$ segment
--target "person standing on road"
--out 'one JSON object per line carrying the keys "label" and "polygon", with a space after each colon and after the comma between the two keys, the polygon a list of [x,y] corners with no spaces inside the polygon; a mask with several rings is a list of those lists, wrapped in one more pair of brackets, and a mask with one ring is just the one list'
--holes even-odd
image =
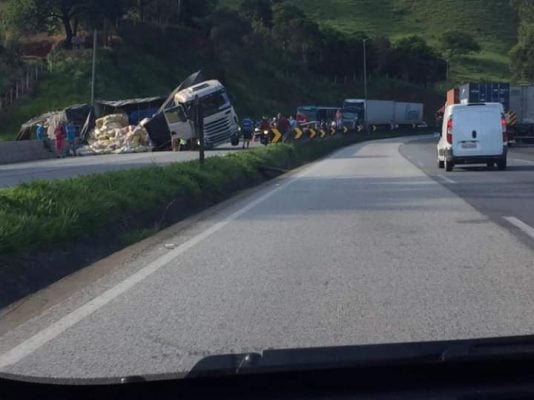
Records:
{"label": "person standing on road", "polygon": [[335,117],[336,120],[335,123],[337,129],[341,129],[343,126],[343,115],[341,111],[341,110],[338,109],[336,112]]}
{"label": "person standing on road", "polygon": [[53,152],[51,145],[50,140],[47,133],[47,127],[43,124],[37,124],[36,136],[38,140],[42,141],[43,145],[44,148],[50,152]]}
{"label": "person standing on road", "polygon": [[297,127],[297,120],[291,115],[289,118],[289,126],[291,130],[295,130]]}
{"label": "person standing on road", "polygon": [[251,118],[246,118],[242,120],[241,127],[243,138],[243,149],[247,148],[248,149],[250,145],[250,141],[251,141],[254,129],[254,122]]}
{"label": "person standing on road", "polygon": [[76,156],[78,154],[76,153],[77,147],[77,140],[76,129],[75,125],[71,122],[69,122],[66,126],[66,132],[67,142],[66,155],[69,156],[72,152],[72,156]]}
{"label": "person standing on road", "polygon": [[65,140],[66,134],[65,128],[62,123],[58,123],[58,124],[54,130],[55,142],[57,157],[61,159],[64,155]]}
{"label": "person standing on road", "polygon": [[282,135],[283,140],[285,140],[290,126],[288,119],[284,116],[280,114],[278,114],[278,118],[277,127],[278,129]]}

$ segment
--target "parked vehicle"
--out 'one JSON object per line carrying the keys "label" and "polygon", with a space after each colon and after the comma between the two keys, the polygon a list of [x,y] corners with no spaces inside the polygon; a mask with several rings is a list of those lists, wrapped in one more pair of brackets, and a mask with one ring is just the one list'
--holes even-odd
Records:
{"label": "parked vehicle", "polygon": [[398,102],[383,100],[346,99],[343,103],[343,110],[342,108],[344,123],[346,126],[355,127],[359,125],[364,125],[366,121],[368,125],[386,126],[395,127],[401,125],[418,125],[423,123],[423,104],[419,103]]}
{"label": "parked vehicle", "polygon": [[481,103],[502,103],[505,113],[510,109],[510,83],[468,83],[459,87],[459,100],[460,104]]}
{"label": "parked vehicle", "polygon": [[495,164],[503,171],[507,165],[507,159],[506,120],[502,103],[476,103],[474,104],[459,104],[446,106],[444,115],[441,136],[437,146],[437,159],[438,167],[451,171],[456,164],[470,164],[485,163],[489,168]]}
{"label": "parked vehicle", "polygon": [[534,142],[534,85],[519,85],[510,87],[510,109],[508,115],[508,129],[510,136],[510,141],[513,143],[524,142]]}
{"label": "parked vehicle", "polygon": [[314,106],[302,106],[297,108],[297,112],[296,117],[299,126],[316,128],[320,128],[322,122],[328,122],[335,121],[336,117],[336,112],[341,109],[336,107]]}

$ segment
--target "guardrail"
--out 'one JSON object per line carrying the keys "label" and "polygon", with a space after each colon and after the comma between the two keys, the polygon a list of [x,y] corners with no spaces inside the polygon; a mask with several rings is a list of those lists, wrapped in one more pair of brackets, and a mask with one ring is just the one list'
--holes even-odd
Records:
{"label": "guardrail", "polygon": [[[291,129],[284,134],[276,128],[272,128],[269,130],[270,134],[270,143],[310,141],[315,140],[324,140],[341,135],[351,135],[355,134],[366,135],[363,125],[352,129],[345,126],[340,128],[336,128],[332,127],[328,128],[323,128],[317,127],[317,124],[311,123],[306,124],[302,124],[299,128]],[[376,132],[380,131],[380,127],[374,126],[375,125],[369,127],[369,136]],[[426,126],[416,126],[411,129],[428,129]],[[384,131],[391,132],[397,131],[397,129],[393,129],[385,128]]]}

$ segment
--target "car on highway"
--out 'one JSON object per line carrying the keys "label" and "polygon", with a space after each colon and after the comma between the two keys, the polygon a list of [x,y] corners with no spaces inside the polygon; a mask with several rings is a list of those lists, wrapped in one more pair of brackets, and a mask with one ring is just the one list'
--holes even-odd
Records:
{"label": "car on highway", "polygon": [[437,145],[437,161],[438,167],[450,171],[458,164],[485,164],[489,167],[496,165],[501,171],[507,168],[507,141],[506,134],[507,124],[502,104],[498,103],[473,103],[471,104],[456,104],[447,106],[444,115],[440,139]]}

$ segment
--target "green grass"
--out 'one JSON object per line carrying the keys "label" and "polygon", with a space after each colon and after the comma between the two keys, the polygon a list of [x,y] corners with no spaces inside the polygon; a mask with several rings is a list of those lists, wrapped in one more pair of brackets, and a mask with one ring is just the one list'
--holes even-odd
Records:
{"label": "green grass", "polygon": [[[422,36],[433,46],[438,47],[440,35],[448,30],[456,30],[471,33],[481,45],[483,50],[481,54],[454,60],[451,73],[451,83],[482,80],[493,81],[510,80],[510,75],[508,67],[509,61],[508,53],[517,40],[518,18],[508,0],[446,0],[440,1],[428,0],[289,0],[289,2],[301,8],[313,19],[321,25],[327,25],[348,33],[365,32],[373,37],[386,35],[394,41],[402,37],[415,34]],[[239,0],[228,0],[225,4],[235,6]]]}
{"label": "green grass", "polygon": [[[203,167],[191,162],[162,167],[151,167],[135,170],[114,172],[59,181],[40,181],[0,190],[0,255],[44,249],[77,239],[89,239],[113,225],[123,227],[125,233],[145,227],[136,226],[136,217],[164,210],[166,204],[177,197],[186,198],[192,205],[203,202],[214,203],[228,195],[228,190],[237,182],[253,182],[258,164],[273,163],[281,167],[294,157],[293,146],[280,145],[218,158],[209,158]],[[156,222],[161,216],[157,213],[152,216]]]}
{"label": "green grass", "polygon": [[333,0],[326,2],[319,0],[291,0],[321,24],[330,25],[348,33],[363,31],[373,36],[387,36],[394,40],[404,36],[415,34],[422,36],[433,46],[438,47],[440,35],[448,30],[456,30],[471,33],[479,42],[483,50],[480,54],[460,58],[451,62],[452,67],[450,76],[451,84],[470,81],[510,81],[510,77],[508,53],[517,40],[518,18],[508,0],[446,0],[438,2],[431,0]]}
{"label": "green grass", "polygon": [[162,167],[157,166],[134,170],[120,171],[56,181],[38,181],[7,189],[0,189],[0,255],[28,254],[82,240],[97,240],[99,235],[108,231],[112,227],[117,230],[123,244],[130,244],[152,234],[162,227],[161,222],[167,205],[178,197],[185,208],[192,209],[217,203],[237,191],[255,184],[261,180],[258,170],[261,166],[289,169],[317,158],[341,146],[359,141],[399,135],[399,133],[385,133],[369,137],[349,135],[337,140],[317,141],[302,145],[288,144],[271,145],[263,148],[234,153],[223,157],[208,158],[202,167],[196,162],[179,163]]}
{"label": "green grass", "polygon": [[310,16],[320,23],[330,25],[349,33],[364,31],[374,36],[379,35],[398,37],[418,33],[430,40],[436,40],[445,30],[458,30],[472,33],[482,42],[485,48],[500,50],[504,47],[508,48],[515,43],[517,30],[518,19],[508,0],[445,0],[438,3],[433,0],[332,0],[328,1],[316,0],[289,0],[294,4],[300,7]]}

